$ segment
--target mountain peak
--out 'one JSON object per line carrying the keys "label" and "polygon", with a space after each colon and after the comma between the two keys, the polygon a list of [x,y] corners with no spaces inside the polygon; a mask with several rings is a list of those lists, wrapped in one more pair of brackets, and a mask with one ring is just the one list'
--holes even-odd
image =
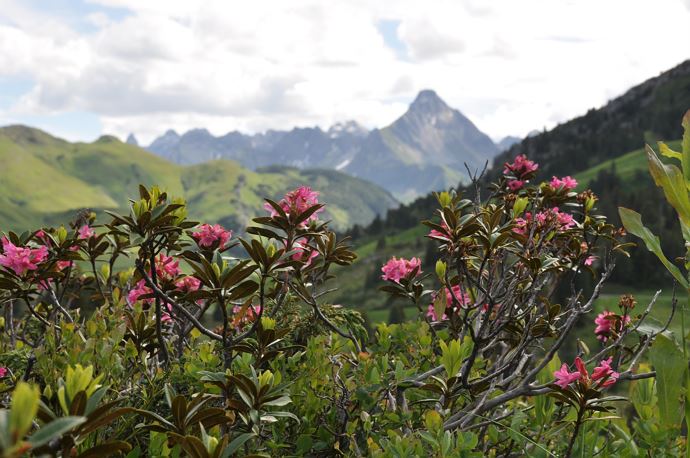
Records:
{"label": "mountain peak", "polygon": [[436,92],[430,89],[426,89],[421,91],[420,91],[410,106],[410,111],[437,112],[447,111],[451,108],[440,98]]}
{"label": "mountain peak", "polygon": [[134,146],[139,146],[138,140],[137,140],[136,136],[132,133],[130,133],[127,138],[126,141],[126,143]]}

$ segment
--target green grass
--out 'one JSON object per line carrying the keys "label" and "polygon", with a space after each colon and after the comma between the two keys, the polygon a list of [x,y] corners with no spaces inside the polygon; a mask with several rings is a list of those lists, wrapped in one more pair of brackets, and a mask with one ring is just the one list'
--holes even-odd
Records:
{"label": "green grass", "polygon": [[[575,175],[575,177],[579,183],[579,188],[586,188],[589,183],[595,179],[600,171],[608,171],[612,170],[615,163],[616,176],[624,182],[634,185],[634,179],[638,171],[648,172],[647,158],[644,149],[639,149],[599,164]],[[668,146],[672,149],[678,151],[680,148],[680,140],[668,142]]]}
{"label": "green grass", "polygon": [[137,197],[138,184],[158,185],[174,196],[184,196],[190,204],[190,217],[210,223],[220,222],[236,230],[244,227],[252,217],[263,214],[263,198],[278,199],[286,192],[301,185],[308,185],[321,192],[321,201],[328,205],[323,217],[331,220],[334,228],[341,230],[355,224],[366,225],[377,215],[398,204],[387,191],[367,182],[332,170],[301,170],[284,167],[273,167],[257,172],[246,169],[231,161],[217,161],[186,167],[171,163],[138,147],[123,143],[113,137],[103,137],[94,143],[69,143],[38,130],[22,126],[0,127],[0,162],[3,166],[0,176],[0,229],[21,231],[46,224],[56,224],[68,222],[78,210],[86,208],[97,210],[123,210],[127,208],[129,198]]}

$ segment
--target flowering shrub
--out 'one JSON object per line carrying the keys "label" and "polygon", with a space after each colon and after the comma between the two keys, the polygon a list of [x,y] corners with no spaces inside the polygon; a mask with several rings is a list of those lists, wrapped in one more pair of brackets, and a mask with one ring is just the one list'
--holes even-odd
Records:
{"label": "flowering shrub", "polygon": [[[407,299],[419,310],[418,319],[398,325],[379,325],[370,336],[358,311],[328,302],[333,266],[348,267],[357,257],[319,218],[324,206],[310,187],[300,187],[277,201],[266,200],[266,213],[243,230],[189,221],[185,203],[156,188],[141,187],[127,215],[112,213],[103,225],[86,212],[73,225],[4,236],[0,256],[0,293],[5,313],[0,341],[0,402],[0,451],[3,456],[169,456],[218,457],[245,456],[540,456],[570,454],[614,456],[625,448],[672,455],[685,450],[684,440],[659,440],[656,424],[673,418],[656,418],[647,407],[655,396],[662,402],[670,379],[654,381],[663,365],[646,366],[645,353],[667,352],[665,330],[644,324],[652,305],[633,316],[633,298],[621,299],[621,315],[606,312],[593,319],[593,305],[613,267],[612,252],[625,253],[622,233],[595,212],[596,197],[589,191],[577,193],[571,177],[534,184],[539,166],[522,155],[505,166],[505,174],[483,199],[467,200],[454,191],[437,194],[438,206],[433,219],[425,222],[439,254],[433,274],[422,272],[422,259],[392,258],[380,269],[384,292]],[[596,319],[600,349],[569,346],[576,323]],[[596,275],[597,285],[591,292],[574,289],[565,299],[555,295],[558,284],[583,275]],[[638,416],[624,421],[621,393],[632,380],[631,399]],[[574,367],[561,363],[560,356],[574,357]]]}

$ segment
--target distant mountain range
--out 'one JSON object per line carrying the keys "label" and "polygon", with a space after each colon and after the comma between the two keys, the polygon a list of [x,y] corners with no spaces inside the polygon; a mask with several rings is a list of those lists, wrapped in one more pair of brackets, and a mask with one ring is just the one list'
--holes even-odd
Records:
{"label": "distant mountain range", "polygon": [[190,204],[190,216],[203,222],[220,223],[236,231],[241,231],[251,217],[263,214],[263,198],[279,198],[287,191],[302,185],[309,185],[321,193],[321,200],[328,204],[323,218],[332,220],[334,228],[343,230],[355,224],[366,224],[399,204],[390,193],[373,184],[334,170],[304,170],[283,166],[266,167],[251,171],[234,161],[218,160],[187,166],[177,165],[135,146],[132,137],[128,145],[111,136],[104,136],[92,143],[71,143],[34,128],[19,126],[0,127],[0,229],[25,230],[47,224],[57,224],[69,222],[79,210],[87,208],[98,211],[104,209],[127,211],[128,199],[137,196],[139,183],[150,185],[157,184],[176,196],[185,197]]}
{"label": "distant mountain range", "polygon": [[[451,108],[432,90],[421,91],[405,114],[385,128],[368,131],[354,121],[337,124],[325,131],[319,128],[295,128],[289,131],[270,131],[254,135],[249,135],[234,131],[219,137],[214,136],[204,129],[194,129],[181,135],[171,130],[154,140],[146,149],[178,164],[197,164],[220,158],[235,160],[244,166],[253,169],[274,164],[282,164],[300,168],[322,168],[340,170],[350,175],[368,180],[391,192],[400,200],[407,201],[431,191],[444,189],[467,180],[465,163],[472,169],[479,169],[501,151],[520,139],[512,137],[506,138],[498,146],[459,111]],[[135,144],[136,140],[131,134],[126,142]]]}

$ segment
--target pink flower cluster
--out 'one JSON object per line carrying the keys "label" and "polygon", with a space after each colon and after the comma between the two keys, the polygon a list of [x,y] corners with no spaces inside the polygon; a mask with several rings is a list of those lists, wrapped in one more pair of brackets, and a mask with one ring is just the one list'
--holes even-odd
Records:
{"label": "pink flower cluster", "polygon": [[528,175],[537,171],[539,167],[537,163],[527,159],[524,154],[516,157],[513,163],[505,163],[503,173],[506,175],[511,175],[519,179],[523,179]]}
{"label": "pink flower cluster", "polygon": [[[296,189],[287,193],[278,203],[285,213],[289,215],[302,213],[311,207],[318,204],[318,199],[319,193],[306,186],[301,186]],[[270,204],[266,203],[263,207],[269,212],[272,217],[276,216],[279,213]],[[315,212],[304,222],[300,225],[306,225],[308,221],[315,220],[317,219],[317,214],[321,212],[323,207]]]}
{"label": "pink flower cluster", "polygon": [[514,178],[508,180],[507,185],[510,191],[515,192],[522,188],[530,177],[530,175],[537,171],[538,167],[538,164],[532,161],[527,159],[525,155],[518,155],[512,163],[505,163],[503,173]]}
{"label": "pink flower cluster", "polygon": [[232,236],[232,231],[226,230],[218,224],[213,225],[206,224],[202,224],[197,232],[193,232],[191,235],[196,241],[199,246],[205,248],[211,248],[217,243],[220,250],[224,249],[228,241]]}
{"label": "pink flower cluster", "polygon": [[613,338],[616,334],[620,333],[623,329],[630,321],[630,317],[627,315],[619,315],[609,311],[605,310],[596,317],[594,321],[596,325],[594,332],[597,337],[600,341],[605,342],[610,338]]}
{"label": "pink flower cluster", "polygon": [[4,378],[7,374],[8,373],[8,369],[6,367],[2,366],[0,366],[0,378]]}
{"label": "pink flower cluster", "polygon": [[413,272],[415,272],[415,276],[421,274],[421,260],[415,257],[408,260],[403,258],[398,259],[394,256],[380,269],[383,273],[381,278],[384,280],[399,283],[402,278],[406,278]]}
{"label": "pink flower cluster", "polygon": [[[552,207],[554,208],[537,213],[535,218],[537,225],[537,229],[543,229],[552,226],[561,231],[567,230],[576,225],[575,221],[572,215],[568,213],[559,211],[559,207]],[[532,215],[530,212],[526,212],[524,218],[516,218],[515,223],[514,232],[524,235],[527,234],[528,227],[532,220]]]}
{"label": "pink flower cluster", "polygon": [[577,180],[576,180],[570,176],[566,176],[562,178],[557,178],[555,175],[550,182],[550,186],[555,190],[563,189],[568,191],[576,188],[578,184]]}
{"label": "pink flower cluster", "polygon": [[181,274],[181,270],[179,266],[179,261],[176,261],[173,257],[164,255],[165,254],[161,253],[155,258],[156,264],[156,274],[158,279],[167,280],[171,280]]}
{"label": "pink flower cluster", "polygon": [[[467,292],[463,292],[460,285],[454,285],[451,289],[445,288],[446,300],[446,310],[451,309],[452,312],[457,312],[458,308],[463,308],[471,303],[471,299]],[[439,318],[436,314],[434,307],[434,303],[437,296],[435,293],[432,298],[432,302],[428,306],[426,315],[434,321],[444,320],[448,318],[445,313]],[[460,307],[454,306],[455,301],[453,295],[459,302]]]}
{"label": "pink flower cluster", "polygon": [[[172,281],[182,274],[179,264],[173,257],[162,254],[156,257],[156,263],[155,268],[158,279],[164,281]],[[140,279],[136,284],[129,292],[127,296],[128,302],[131,305],[140,300],[146,304],[151,305],[154,301],[153,297],[141,298],[153,293],[152,289],[148,287],[144,279]],[[201,285],[201,281],[192,276],[186,276],[179,279],[174,283],[176,288],[180,291],[186,293],[198,290]],[[170,304],[163,304],[167,311],[162,313],[162,322],[168,322],[172,320],[171,316],[172,308]]]}
{"label": "pink flower cluster", "polygon": [[519,180],[510,180],[506,183],[510,191],[515,192],[523,188],[526,182],[527,181]]}
{"label": "pink flower cluster", "polygon": [[186,276],[175,282],[176,288],[182,292],[186,293],[198,290],[201,285],[201,281],[195,277],[191,276]]}
{"label": "pink flower cluster", "polygon": [[78,238],[81,240],[86,240],[95,236],[96,234],[94,230],[88,225],[84,225],[79,228],[78,233]]}
{"label": "pink flower cluster", "polygon": [[555,371],[554,375],[556,379],[555,384],[564,389],[574,382],[579,381],[585,388],[589,388],[596,381],[595,387],[600,388],[607,387],[615,384],[620,374],[614,371],[611,367],[612,358],[600,361],[600,365],[595,368],[590,376],[582,360],[578,356],[575,359],[576,372],[569,372],[568,365],[564,363],[559,370]]}
{"label": "pink flower cluster", "polygon": [[0,265],[11,270],[16,274],[21,276],[25,275],[28,271],[33,271],[38,269],[38,265],[46,260],[48,256],[48,249],[45,245],[37,248],[23,247],[16,246],[5,237],[3,237],[2,242],[3,254],[0,254]]}

